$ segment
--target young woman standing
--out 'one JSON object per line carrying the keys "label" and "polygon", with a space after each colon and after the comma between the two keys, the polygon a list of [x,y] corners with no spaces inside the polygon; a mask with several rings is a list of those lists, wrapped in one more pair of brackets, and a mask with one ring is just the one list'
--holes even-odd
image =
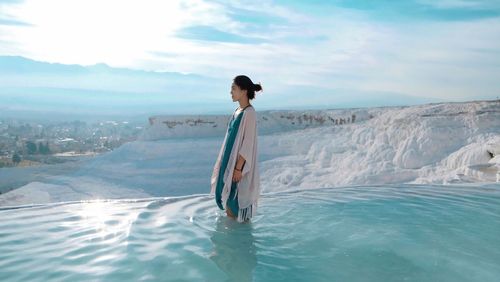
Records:
{"label": "young woman standing", "polygon": [[256,112],[249,100],[255,99],[255,93],[262,90],[261,84],[253,84],[250,78],[244,75],[239,75],[234,78],[231,88],[231,94],[233,102],[238,101],[240,105],[233,114],[229,123],[223,143],[216,161],[211,179],[211,195],[215,194],[215,199],[219,208],[223,210],[225,209],[228,216],[235,219],[239,222],[243,222],[250,219],[256,214],[257,202],[260,195],[260,181],[258,168],[257,149],[257,139]]}

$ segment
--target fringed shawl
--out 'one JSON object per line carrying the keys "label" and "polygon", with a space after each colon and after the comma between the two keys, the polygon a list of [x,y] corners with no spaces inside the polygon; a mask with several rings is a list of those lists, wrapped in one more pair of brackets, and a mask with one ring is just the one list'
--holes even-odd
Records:
{"label": "fringed shawl", "polygon": [[[238,217],[238,221],[242,222],[252,217],[256,214],[257,204],[260,194],[260,180],[258,167],[257,144],[256,110],[252,107],[247,107],[244,111],[238,130],[224,175],[224,185],[222,193],[222,203],[225,208],[229,196],[232,182],[233,173],[237,160],[239,154],[246,160],[242,170],[242,177],[237,186],[237,193],[239,208]],[[227,130],[226,134],[216,161],[211,178],[211,195],[215,194],[219,173],[221,161],[224,150],[224,145],[228,136]]]}

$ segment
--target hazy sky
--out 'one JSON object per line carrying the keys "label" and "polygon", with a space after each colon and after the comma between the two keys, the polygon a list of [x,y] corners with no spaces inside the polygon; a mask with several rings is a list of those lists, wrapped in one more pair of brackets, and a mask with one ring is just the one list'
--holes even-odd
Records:
{"label": "hazy sky", "polygon": [[462,100],[495,98],[500,95],[498,79],[500,71],[500,1],[472,0],[393,0],[273,1],[203,1],[146,0],[142,1],[120,0],[0,0],[0,55],[19,55],[39,61],[86,65],[105,63],[110,66],[144,70],[192,73],[229,80],[237,74],[247,74],[256,82],[261,81],[265,91],[277,93],[283,86],[317,87],[365,93],[387,92],[420,97],[434,97],[447,100]]}

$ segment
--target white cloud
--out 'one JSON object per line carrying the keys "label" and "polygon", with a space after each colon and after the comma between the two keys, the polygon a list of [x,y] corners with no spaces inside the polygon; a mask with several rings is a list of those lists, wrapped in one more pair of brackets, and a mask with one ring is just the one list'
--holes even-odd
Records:
{"label": "white cloud", "polygon": [[[132,1],[28,0],[22,3],[3,6],[0,12],[20,21],[30,23],[34,26],[0,26],[0,54],[22,55],[41,61],[88,65],[103,62],[112,66],[161,71],[173,71],[228,78],[238,74],[247,74],[257,81],[262,81],[267,93],[279,93],[281,85],[309,85],[328,88],[368,91],[382,91],[419,96],[435,96],[449,99],[474,97],[478,90],[489,95],[500,90],[492,81],[500,63],[498,53],[487,50],[500,50],[500,22],[496,18],[464,22],[415,21],[410,23],[377,21],[369,18],[362,11],[334,8],[329,16],[312,17],[265,0],[242,4],[237,1],[206,2],[201,0],[181,1]],[[192,25],[212,26],[223,31],[264,39],[266,43],[244,44],[223,42],[188,40],[175,37],[176,30]],[[231,17],[232,7],[286,19],[284,24],[270,24],[268,29],[253,29],[246,23]],[[444,0],[439,2],[442,7],[478,5],[479,1]],[[313,40],[321,36],[325,40]]]}
{"label": "white cloud", "polygon": [[[218,25],[224,26],[229,29],[238,29],[238,23],[232,21],[224,15],[220,6],[200,1],[147,1],[120,1],[116,0],[102,1],[95,0],[85,1],[50,0],[44,1],[29,0],[21,3],[5,6],[2,12],[10,15],[20,21],[31,23],[33,27],[17,26],[3,26],[0,30],[1,39],[12,42],[22,50],[23,55],[43,61],[80,64],[84,65],[104,62],[116,66],[133,66],[135,62],[146,56],[148,50],[156,50],[175,51],[180,49],[188,51],[194,47],[187,42],[172,37],[175,31],[185,26],[193,24]],[[3,46],[2,54],[9,53],[8,47]]]}

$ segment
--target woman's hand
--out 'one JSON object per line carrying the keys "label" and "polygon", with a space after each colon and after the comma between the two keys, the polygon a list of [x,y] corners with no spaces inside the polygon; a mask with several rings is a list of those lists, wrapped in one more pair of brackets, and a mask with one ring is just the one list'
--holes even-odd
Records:
{"label": "woman's hand", "polygon": [[241,180],[242,176],[242,172],[235,169],[233,173],[233,177],[232,178],[233,182],[239,182]]}

